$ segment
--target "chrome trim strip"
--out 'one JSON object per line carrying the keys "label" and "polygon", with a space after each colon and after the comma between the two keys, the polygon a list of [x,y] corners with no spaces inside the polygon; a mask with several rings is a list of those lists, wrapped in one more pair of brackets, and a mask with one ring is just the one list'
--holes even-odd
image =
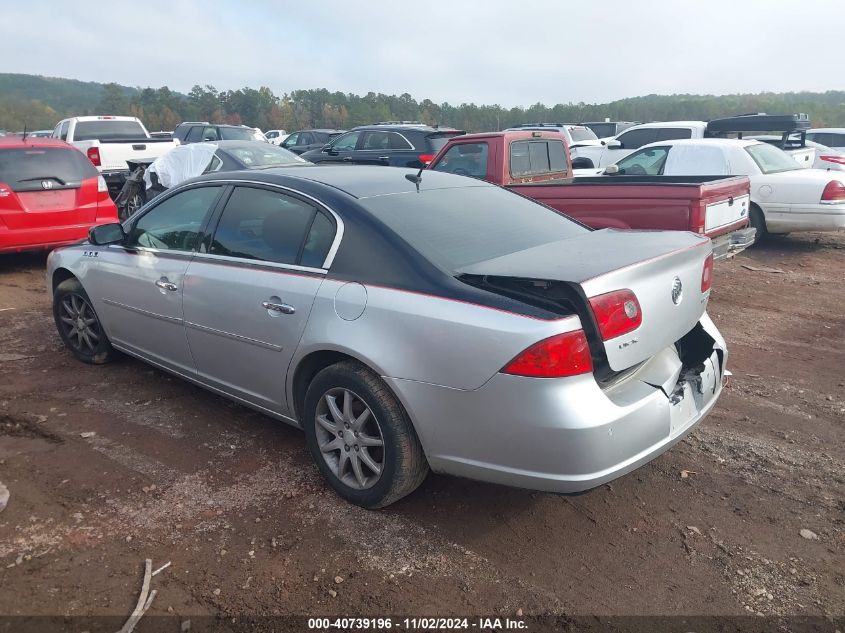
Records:
{"label": "chrome trim strip", "polygon": [[224,185],[237,183],[271,187],[292,193],[310,200],[317,204],[321,208],[329,212],[334,218],[336,222],[336,232],[334,240],[331,247],[328,252],[323,264],[323,269],[330,269],[343,237],[344,231],[344,224],[340,216],[323,202],[305,193],[287,186],[256,180],[234,179],[215,179],[209,180],[196,181],[176,186],[168,191],[168,198],[180,190],[203,184],[219,184]]}
{"label": "chrome trim strip", "polygon": [[195,253],[193,259],[201,261],[207,260],[212,261],[229,262],[239,264],[245,267],[263,268],[266,267],[273,268],[325,275],[328,271],[322,268],[317,268],[259,260],[241,258],[224,255],[220,255],[208,253]]}
{"label": "chrome trim strip", "polygon": [[146,316],[176,324],[183,324],[183,318],[172,317],[151,312],[135,307],[131,306],[109,299],[103,298],[102,301],[105,304],[120,308]]}
{"label": "chrome trim strip", "polygon": [[184,321],[186,326],[203,332],[243,342],[274,351],[278,352],[282,351],[283,347],[244,336],[205,326],[188,321]]}

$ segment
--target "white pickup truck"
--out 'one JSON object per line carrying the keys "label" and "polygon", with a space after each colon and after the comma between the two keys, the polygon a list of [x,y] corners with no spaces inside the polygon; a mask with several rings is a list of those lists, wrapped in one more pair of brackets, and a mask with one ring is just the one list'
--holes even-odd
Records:
{"label": "white pickup truck", "polygon": [[80,116],[62,120],[56,126],[52,134],[53,138],[61,139],[75,146],[87,156],[105,179],[113,199],[118,194],[129,172],[128,160],[154,159],[179,145],[179,141],[166,138],[153,138],[138,118],[123,116]]}

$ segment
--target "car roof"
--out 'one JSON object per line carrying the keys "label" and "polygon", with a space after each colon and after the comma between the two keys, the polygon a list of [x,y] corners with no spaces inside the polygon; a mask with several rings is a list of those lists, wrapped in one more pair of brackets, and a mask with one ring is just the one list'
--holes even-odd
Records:
{"label": "car roof", "polygon": [[700,139],[679,139],[658,141],[644,145],[639,149],[651,147],[667,146],[694,146],[698,145],[728,147],[744,147],[762,144],[762,141],[751,139],[710,138],[702,138]]}
{"label": "car roof", "polygon": [[40,137],[32,137],[27,135],[26,140],[19,136],[4,136],[0,137],[0,147],[5,148],[45,147],[66,148],[77,149],[74,147],[59,139]]}
{"label": "car roof", "polygon": [[678,127],[705,128],[708,124],[703,121],[665,121],[663,122],[654,122],[638,124],[621,132],[622,133],[627,132],[633,129],[660,127],[663,128],[667,127],[671,128]]}
{"label": "car roof", "polygon": [[340,129],[318,128],[304,128],[306,129],[297,130],[293,133],[310,132],[333,133],[345,133],[347,130]]}
{"label": "car roof", "polygon": [[[556,140],[561,140],[564,136],[555,128],[548,128],[538,129],[523,128],[519,129],[512,129],[496,132],[487,132],[466,134],[455,137],[455,143],[478,140],[497,138],[504,138],[508,140],[513,140],[539,138],[552,138]],[[539,136],[534,135],[539,132]]]}
{"label": "car roof", "polygon": [[829,128],[811,128],[805,131],[809,133],[813,132],[834,133],[845,134],[845,128],[840,127],[838,128],[833,127]]}
{"label": "car roof", "polygon": [[222,150],[235,149],[266,148],[270,147],[277,148],[276,146],[261,140],[219,140],[215,141],[205,141],[215,145]]}
{"label": "car roof", "polygon": [[283,167],[258,170],[246,170],[214,173],[198,177],[191,181],[230,180],[293,186],[295,181],[304,181],[327,186],[359,199],[439,189],[495,186],[480,180],[472,179],[443,172],[423,170],[418,187],[405,176],[416,175],[420,170],[377,166],[316,165],[304,170],[291,170]]}
{"label": "car roof", "polygon": [[428,133],[433,133],[442,132],[449,133],[462,131],[455,128],[449,127],[434,127],[423,124],[405,123],[379,123],[354,127],[352,130],[359,131],[373,130],[392,131],[418,131]]}

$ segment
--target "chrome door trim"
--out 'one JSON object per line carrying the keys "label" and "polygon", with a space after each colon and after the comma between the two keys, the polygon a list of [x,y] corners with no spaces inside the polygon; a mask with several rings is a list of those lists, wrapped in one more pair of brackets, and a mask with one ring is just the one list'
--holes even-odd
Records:
{"label": "chrome door trim", "polygon": [[316,275],[326,275],[328,271],[323,268],[318,268],[260,260],[242,258],[224,255],[220,255],[208,253],[195,253],[192,261],[207,261],[211,263],[215,262],[236,264],[243,267],[252,268],[274,268],[284,270],[289,270],[295,272],[310,273]]}
{"label": "chrome door trim", "polygon": [[107,298],[104,298],[100,300],[105,304],[120,308],[146,316],[172,323],[179,324],[183,324],[183,319],[178,317],[173,317],[159,314],[121,303]]}
{"label": "chrome door trim", "polygon": [[248,337],[209,327],[194,323],[189,321],[184,321],[186,326],[196,330],[215,335],[236,340],[274,351],[279,352],[284,348],[281,346]]}

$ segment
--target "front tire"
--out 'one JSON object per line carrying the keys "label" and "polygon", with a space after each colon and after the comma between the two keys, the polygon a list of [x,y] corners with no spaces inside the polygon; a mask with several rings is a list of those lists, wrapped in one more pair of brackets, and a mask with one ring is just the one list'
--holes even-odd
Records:
{"label": "front tire", "polygon": [[104,364],[114,359],[117,353],[112,347],[87,294],[78,280],[73,277],[60,283],[54,292],[53,305],[54,320],[60,337],[65,345],[77,359],[90,364]]}
{"label": "front tire", "polygon": [[382,508],[413,492],[424,481],[429,469],[422,447],[405,410],[387,386],[376,374],[355,361],[344,361],[325,368],[316,375],[307,390],[302,421],[309,450],[319,469],[335,491],[349,502],[370,509]]}

